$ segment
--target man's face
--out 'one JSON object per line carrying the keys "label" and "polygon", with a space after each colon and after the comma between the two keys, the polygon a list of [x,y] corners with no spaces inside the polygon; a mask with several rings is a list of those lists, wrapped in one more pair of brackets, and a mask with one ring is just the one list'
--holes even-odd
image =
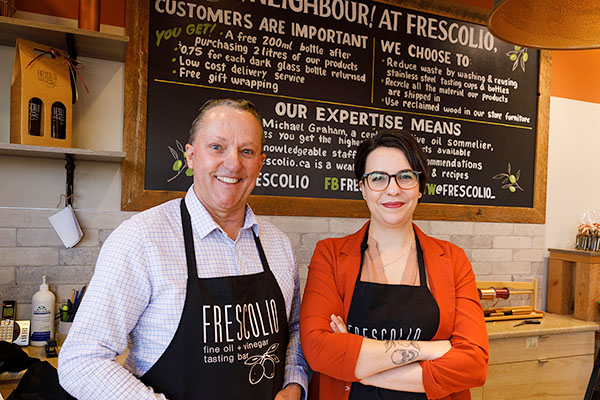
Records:
{"label": "man's face", "polygon": [[212,216],[216,218],[243,218],[246,201],[254,187],[265,158],[261,151],[261,126],[255,117],[247,111],[238,110],[228,106],[218,106],[208,111],[197,128],[194,143],[186,145],[187,158],[188,166],[193,169],[194,192]]}

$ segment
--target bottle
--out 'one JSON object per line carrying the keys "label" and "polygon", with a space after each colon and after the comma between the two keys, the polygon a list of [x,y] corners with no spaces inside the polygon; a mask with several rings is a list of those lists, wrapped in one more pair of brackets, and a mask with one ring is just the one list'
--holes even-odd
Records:
{"label": "bottle", "polygon": [[53,102],[51,109],[51,137],[57,139],[66,139],[66,109],[64,105],[60,102]]}
{"label": "bottle", "polygon": [[43,276],[43,281],[39,288],[39,291],[35,293],[32,299],[32,308],[31,331],[30,345],[35,346],[42,346],[48,343],[46,342],[54,338],[54,324],[55,302],[55,295],[48,290],[48,285],[46,281],[47,276]]}
{"label": "bottle", "polygon": [[41,125],[43,104],[42,100],[36,97],[34,97],[29,100],[28,109],[28,131],[29,135],[37,136],[41,136]]}

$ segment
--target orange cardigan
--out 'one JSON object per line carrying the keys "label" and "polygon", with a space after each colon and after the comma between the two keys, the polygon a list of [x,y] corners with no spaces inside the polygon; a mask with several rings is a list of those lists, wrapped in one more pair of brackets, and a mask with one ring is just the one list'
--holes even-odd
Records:
{"label": "orange cardigan", "polygon": [[[469,388],[484,385],[487,373],[489,345],[483,314],[476,287],[474,272],[463,250],[448,242],[429,237],[415,226],[415,230],[423,251],[429,286],[440,309],[440,320],[438,330],[433,340],[448,339],[452,342],[452,349],[438,360],[421,362],[425,392],[429,399],[452,399],[457,400],[470,399]],[[304,354],[312,369],[320,374],[313,383],[318,382],[318,392],[321,400],[348,399],[351,382],[357,381],[354,371],[362,343],[363,337],[353,334],[333,334],[329,325],[330,315],[335,314],[347,318],[360,266],[360,251],[361,245],[368,223],[357,232],[346,237],[325,239],[318,243],[309,266],[309,272],[301,306],[300,325],[300,336]]]}

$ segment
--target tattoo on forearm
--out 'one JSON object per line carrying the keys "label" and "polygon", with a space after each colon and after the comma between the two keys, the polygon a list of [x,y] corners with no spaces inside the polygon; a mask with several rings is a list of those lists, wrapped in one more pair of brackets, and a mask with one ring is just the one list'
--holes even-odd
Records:
{"label": "tattoo on forearm", "polygon": [[417,343],[413,342],[387,340],[385,343],[385,351],[386,353],[391,350],[393,350],[391,354],[391,361],[396,365],[402,365],[407,364],[417,359],[420,351],[420,347]]}

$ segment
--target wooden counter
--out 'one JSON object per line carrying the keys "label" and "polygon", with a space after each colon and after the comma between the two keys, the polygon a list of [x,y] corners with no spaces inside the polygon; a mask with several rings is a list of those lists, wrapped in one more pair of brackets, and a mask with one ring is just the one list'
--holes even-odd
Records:
{"label": "wooden counter", "polygon": [[564,400],[579,400],[583,399],[593,367],[594,359],[594,332],[600,328],[597,323],[578,320],[571,316],[546,313],[540,324],[515,326],[520,320],[488,322],[487,327],[490,345],[490,355],[488,375],[485,386],[471,390],[473,400],[518,399],[523,400],[559,399]]}

